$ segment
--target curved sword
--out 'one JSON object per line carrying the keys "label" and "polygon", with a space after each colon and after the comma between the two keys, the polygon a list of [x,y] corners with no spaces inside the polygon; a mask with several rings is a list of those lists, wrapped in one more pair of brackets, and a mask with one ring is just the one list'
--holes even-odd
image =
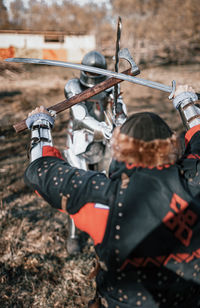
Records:
{"label": "curved sword", "polygon": [[31,58],[8,58],[4,61],[10,62],[23,63],[44,65],[57,66],[69,68],[100,74],[107,76],[112,77],[140,85],[145,86],[159,90],[164,92],[171,93],[169,97],[169,99],[171,99],[175,90],[175,81],[172,82],[172,86],[167,86],[163,84],[156,82],[140,78],[135,77],[112,71],[95,67],[83,65],[84,64],[79,64],[62,61],[48,60],[39,59]]}

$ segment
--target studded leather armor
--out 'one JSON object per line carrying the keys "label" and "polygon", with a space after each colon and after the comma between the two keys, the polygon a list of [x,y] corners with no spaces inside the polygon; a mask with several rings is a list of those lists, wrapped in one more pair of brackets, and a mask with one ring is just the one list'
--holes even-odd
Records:
{"label": "studded leather armor", "polygon": [[71,215],[75,214],[89,202],[100,203],[110,207],[109,215],[103,241],[95,247],[99,258],[100,270],[96,278],[97,282],[97,292],[101,302],[100,307],[121,308],[132,308],[137,307],[154,308],[159,307],[166,308],[177,307],[186,308],[191,307],[196,308],[200,306],[200,243],[199,239],[200,229],[200,196],[199,192],[200,174],[200,124],[190,129],[186,134],[186,150],[181,160],[173,165],[166,165],[159,168],[148,169],[113,161],[111,173],[109,178],[101,173],[93,171],[86,171],[71,167],[63,160],[52,157],[41,157],[30,164],[25,173],[26,183],[38,191],[43,198],[54,207],[58,209],[66,209]]}

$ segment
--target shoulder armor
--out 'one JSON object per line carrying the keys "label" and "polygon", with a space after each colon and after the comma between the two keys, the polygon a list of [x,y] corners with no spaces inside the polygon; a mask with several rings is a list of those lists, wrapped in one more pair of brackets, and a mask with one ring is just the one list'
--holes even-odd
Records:
{"label": "shoulder armor", "polygon": [[66,84],[64,88],[64,92],[66,99],[70,99],[73,96],[82,92],[84,90],[81,87],[81,86],[80,82],[78,78],[74,78],[74,79],[69,80]]}

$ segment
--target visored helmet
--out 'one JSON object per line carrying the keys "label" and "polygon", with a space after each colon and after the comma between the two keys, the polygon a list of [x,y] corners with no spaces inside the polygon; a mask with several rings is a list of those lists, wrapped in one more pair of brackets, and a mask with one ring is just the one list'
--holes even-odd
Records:
{"label": "visored helmet", "polygon": [[[100,52],[96,51],[91,51],[88,53],[83,57],[82,64],[85,65],[99,68],[106,69],[107,67],[106,59],[105,58]],[[80,80],[81,84],[87,87],[92,87],[106,79],[106,76],[98,74],[91,73],[89,72],[81,71],[80,76]]]}

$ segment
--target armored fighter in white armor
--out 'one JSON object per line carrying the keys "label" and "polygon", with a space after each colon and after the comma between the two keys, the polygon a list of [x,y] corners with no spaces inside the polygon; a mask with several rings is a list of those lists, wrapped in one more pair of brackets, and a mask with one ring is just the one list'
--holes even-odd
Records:
{"label": "armored fighter in white armor", "polygon": [[[70,111],[70,120],[68,125],[67,144],[66,143],[67,148],[64,153],[67,160],[72,166],[86,170],[97,170],[102,171],[106,167],[102,165],[105,154],[107,142],[111,137],[113,126],[118,126],[123,124],[127,116],[126,107],[119,93],[117,100],[114,106],[114,88],[111,88],[92,97],[88,100],[73,106]],[[70,80],[66,83],[64,91],[67,99],[68,99],[75,95],[80,93],[86,89],[92,87],[106,79],[105,75],[99,75],[81,71],[80,75],[80,79],[76,78]],[[107,65],[105,57],[97,51],[91,51],[85,55],[81,64],[106,69]],[[69,232],[67,244],[68,253],[73,254],[80,251],[79,241],[73,220],[69,219]],[[112,124],[106,123],[105,114],[109,106],[111,106],[110,110],[112,110]]]}

